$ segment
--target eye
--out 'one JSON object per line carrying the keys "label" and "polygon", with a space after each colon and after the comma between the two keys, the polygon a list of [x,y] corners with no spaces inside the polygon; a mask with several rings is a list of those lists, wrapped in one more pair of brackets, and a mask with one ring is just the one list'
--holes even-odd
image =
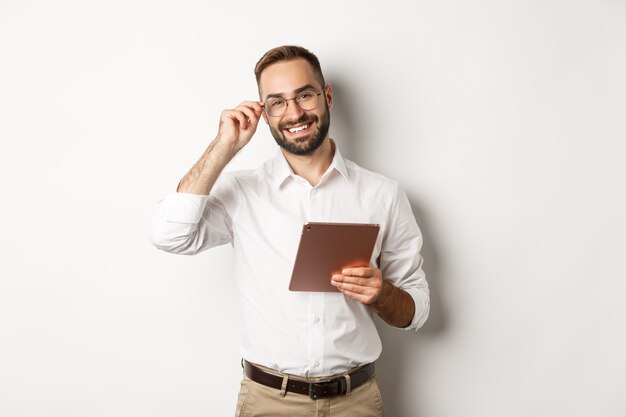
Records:
{"label": "eye", "polygon": [[269,105],[272,107],[279,107],[285,104],[285,100],[281,99],[273,99],[275,100],[270,100]]}
{"label": "eye", "polygon": [[305,101],[311,99],[313,95],[313,93],[309,91],[304,91],[306,92],[302,92],[298,97],[298,100],[301,101]]}

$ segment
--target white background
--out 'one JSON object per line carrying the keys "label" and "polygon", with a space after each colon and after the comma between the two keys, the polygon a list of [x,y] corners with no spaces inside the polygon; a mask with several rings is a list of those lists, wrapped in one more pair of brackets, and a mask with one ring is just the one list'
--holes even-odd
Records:
{"label": "white background", "polygon": [[[302,44],[317,54],[336,95],[331,130],[346,157],[401,181],[407,191],[425,238],[425,270],[431,286],[432,310],[428,324],[416,334],[379,325],[385,349],[377,367],[390,417],[589,417],[626,416],[626,264],[626,167],[626,1],[487,1],[391,2],[335,1],[299,2],[119,1],[93,2],[0,1],[0,416],[7,417],[231,416],[240,381],[238,320],[231,247],[221,247],[191,258],[158,252],[148,241],[149,224],[157,200],[171,191],[215,135],[220,110],[257,97],[252,68],[265,50],[284,43]],[[276,146],[264,124],[230,168],[253,168],[274,154]]]}

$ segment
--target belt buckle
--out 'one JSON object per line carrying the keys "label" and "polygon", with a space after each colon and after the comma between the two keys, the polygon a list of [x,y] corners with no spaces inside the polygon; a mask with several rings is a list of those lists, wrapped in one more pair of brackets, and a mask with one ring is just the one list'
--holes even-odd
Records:
{"label": "belt buckle", "polygon": [[[336,379],[327,381],[314,383],[309,383],[309,397],[314,400],[331,396],[332,395],[337,395],[339,392],[339,380]],[[321,392],[317,392],[315,388],[321,388],[324,390]],[[334,390],[329,390],[329,388],[334,386]]]}

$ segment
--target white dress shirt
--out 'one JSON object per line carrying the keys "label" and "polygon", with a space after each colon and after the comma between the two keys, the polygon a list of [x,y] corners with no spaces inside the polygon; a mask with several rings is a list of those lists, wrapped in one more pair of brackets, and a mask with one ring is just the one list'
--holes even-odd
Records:
{"label": "white dress shirt", "polygon": [[304,179],[294,174],[281,152],[255,170],[222,173],[208,196],[173,192],[158,203],[150,239],[157,248],[177,254],[193,254],[228,242],[234,247],[236,283],[240,294],[242,355],[246,360],[287,373],[303,376],[321,376],[341,373],[353,367],[375,361],[381,353],[381,342],[372,318],[373,313],[370,308],[338,292],[290,292],[288,287],[304,222],[375,223],[381,226],[370,265],[381,269],[384,279],[409,293],[415,302],[415,316],[407,329],[417,329],[426,321],[429,310],[429,293],[420,255],[422,237],[405,194],[397,182],[367,170],[343,158],[337,147],[332,162],[317,186],[313,187]]}

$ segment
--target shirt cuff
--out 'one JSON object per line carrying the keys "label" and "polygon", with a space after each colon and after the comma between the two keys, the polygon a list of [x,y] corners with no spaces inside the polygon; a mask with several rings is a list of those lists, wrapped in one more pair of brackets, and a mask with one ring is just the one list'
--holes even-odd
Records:
{"label": "shirt cuff", "polygon": [[172,222],[190,224],[197,224],[202,216],[206,203],[210,196],[206,195],[199,195],[187,193],[173,193],[167,196],[166,196],[163,202],[165,210],[165,220]]}
{"label": "shirt cuff", "polygon": [[408,326],[403,329],[407,330],[412,330],[414,331],[420,328],[426,321],[428,317],[429,313],[430,304],[428,291],[420,288],[411,288],[407,289],[402,289],[406,292],[413,298],[415,306],[415,311],[414,316],[412,321]]}

